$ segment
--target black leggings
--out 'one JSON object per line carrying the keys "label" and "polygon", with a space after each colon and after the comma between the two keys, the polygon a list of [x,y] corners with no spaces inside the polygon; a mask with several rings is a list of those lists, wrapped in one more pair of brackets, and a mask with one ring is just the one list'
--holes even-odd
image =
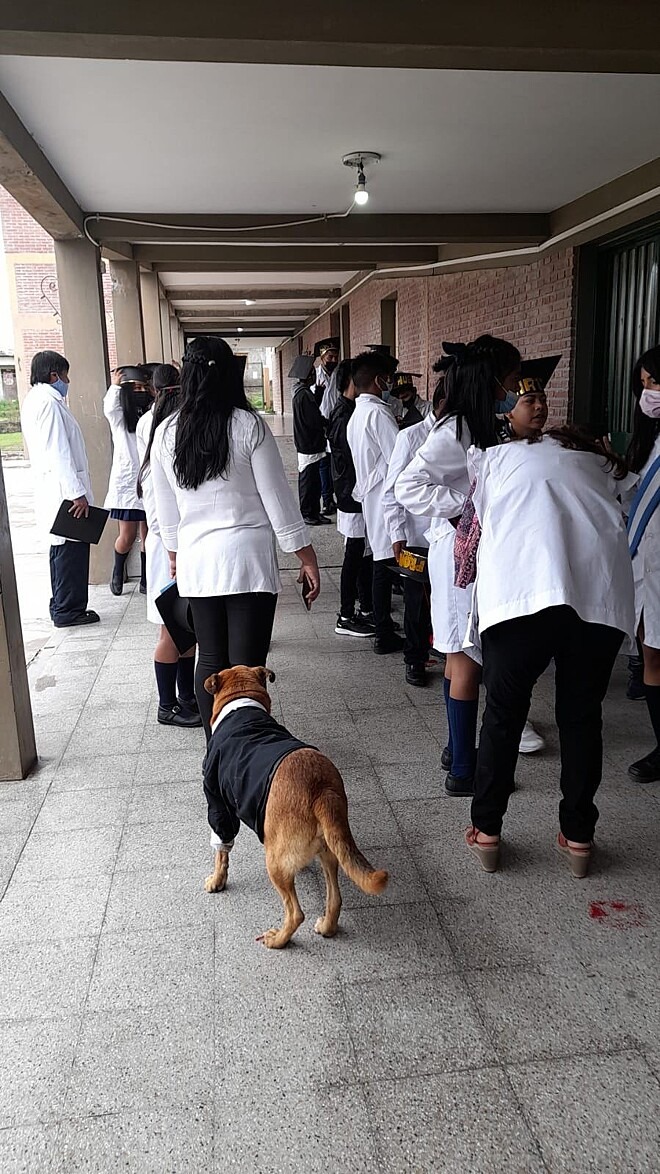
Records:
{"label": "black leggings", "polygon": [[195,674],[195,692],[207,739],[210,735],[213,697],[204,690],[204,681],[213,674],[236,665],[258,666],[265,664],[269,651],[278,595],[262,592],[189,599],[198,648],[198,656]]}

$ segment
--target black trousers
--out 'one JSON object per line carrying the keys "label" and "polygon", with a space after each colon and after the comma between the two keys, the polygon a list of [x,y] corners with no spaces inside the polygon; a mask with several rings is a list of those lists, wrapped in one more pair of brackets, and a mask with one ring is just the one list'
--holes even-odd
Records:
{"label": "black trousers", "polygon": [[359,598],[361,612],[371,612],[373,608],[373,560],[371,555],[365,555],[365,538],[346,538],[345,548],[340,580],[340,603],[341,615],[345,618],[349,618],[354,614],[356,597]]}
{"label": "black trousers", "polygon": [[602,703],[624,635],[614,628],[582,621],[571,607],[561,606],[497,624],[482,634],[483,678],[486,690],[486,703],[479,743],[472,810],[472,824],[487,835],[499,835],[513,785],[519,744],[534,685],[554,657],[555,665],[555,713],[560,736],[562,797],[559,809],[560,829],[568,839],[585,843],[592,839],[598,815],[594,800],[602,776]]}
{"label": "black trousers", "polygon": [[[404,615],[404,633],[405,637],[404,660],[406,664],[424,665],[428,659],[430,651],[431,623],[430,598],[430,585],[419,582],[407,577],[403,577]],[[428,558],[428,548],[410,547],[409,549]]]}
{"label": "black trousers", "polygon": [[67,540],[62,544],[50,546],[50,571],[52,595],[49,606],[51,619],[56,626],[66,625],[87,611],[90,549],[89,544]]}
{"label": "black trousers", "polygon": [[395,630],[391,614],[393,577],[389,568],[395,564],[394,558],[385,560],[373,560],[373,603],[375,630],[376,639],[387,639]]}
{"label": "black trousers", "polygon": [[299,500],[301,512],[304,519],[317,519],[321,511],[321,482],[320,461],[309,465],[300,473],[298,478]]}
{"label": "black trousers", "polygon": [[213,697],[204,690],[204,682],[209,676],[226,668],[243,664],[251,667],[265,664],[269,651],[278,595],[262,592],[189,599],[198,648],[198,656],[195,674],[195,693],[207,738],[209,738],[213,701]]}
{"label": "black trousers", "polygon": [[324,508],[332,504],[333,498],[333,491],[334,489],[331,468],[331,461],[330,454],[326,453],[320,464],[321,494]]}

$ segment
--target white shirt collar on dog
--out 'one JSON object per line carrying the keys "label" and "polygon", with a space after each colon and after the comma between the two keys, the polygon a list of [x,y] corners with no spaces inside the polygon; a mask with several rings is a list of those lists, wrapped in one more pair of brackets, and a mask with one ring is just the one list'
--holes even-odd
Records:
{"label": "white shirt collar on dog", "polygon": [[264,712],[268,712],[264,706],[257,701],[250,698],[238,698],[226,704],[223,708],[218,716],[211,725],[211,733],[214,733],[219,723],[232,712],[240,708],[253,706],[259,708]]}

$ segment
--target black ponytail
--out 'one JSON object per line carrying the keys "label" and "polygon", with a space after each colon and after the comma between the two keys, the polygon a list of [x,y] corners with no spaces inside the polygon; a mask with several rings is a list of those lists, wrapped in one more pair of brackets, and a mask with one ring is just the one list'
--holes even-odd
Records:
{"label": "black ponytail", "polygon": [[[444,349],[448,351],[451,361],[444,378],[445,400],[439,420],[456,419],[456,437],[462,438],[464,423],[468,427],[472,443],[483,450],[499,442],[495,406],[501,381],[520,365],[520,354],[512,344],[489,335],[483,335],[470,344],[443,344]],[[442,370],[439,362],[434,369]]]}
{"label": "black ponytail", "polygon": [[153,386],[156,392],[153,409],[152,423],[143,461],[138,474],[137,485],[137,491],[138,497],[143,498],[143,481],[150,464],[150,458],[155,432],[158,426],[178,409],[180,404],[180,398],[179,373],[176,368],[168,364],[154,365],[153,378]]}

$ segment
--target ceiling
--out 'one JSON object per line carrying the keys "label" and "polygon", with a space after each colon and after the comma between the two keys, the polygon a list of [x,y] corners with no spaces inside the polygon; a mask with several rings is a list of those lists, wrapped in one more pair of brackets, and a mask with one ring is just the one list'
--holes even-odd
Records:
{"label": "ceiling", "polygon": [[369,177],[373,210],[384,213],[548,211],[656,157],[660,76],[414,70],[239,64],[2,57],[0,68],[0,84],[6,97],[85,210],[136,213],[282,213],[345,210],[351,201],[353,176],[340,165],[343,153],[359,149],[377,150],[385,158]]}

